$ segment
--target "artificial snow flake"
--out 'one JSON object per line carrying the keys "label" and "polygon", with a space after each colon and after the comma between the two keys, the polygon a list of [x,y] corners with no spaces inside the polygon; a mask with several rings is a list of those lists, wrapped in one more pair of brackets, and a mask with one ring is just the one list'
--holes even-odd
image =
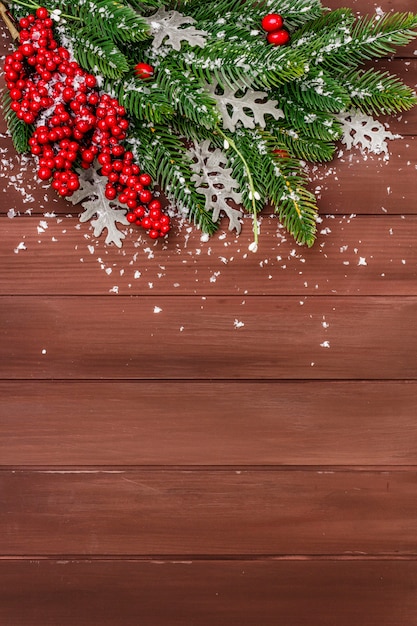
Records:
{"label": "artificial snow flake", "polygon": [[[243,96],[237,98],[236,94],[243,90],[225,86],[222,94],[216,93],[218,85],[215,83],[207,86],[208,91],[217,102],[223,121],[223,127],[229,131],[234,132],[239,121],[246,128],[255,128],[256,123],[263,128],[266,126],[265,115],[270,114],[277,120],[284,117],[283,111],[277,107],[278,103],[276,100],[265,100],[268,94],[262,91],[254,91],[250,89],[246,90]],[[251,111],[253,115],[248,115],[245,109]]]}
{"label": "artificial snow flake", "polygon": [[[95,168],[90,168],[87,170],[82,170],[79,176],[80,184],[80,188],[68,199],[74,204],[81,203],[85,211],[79,218],[81,222],[85,222],[91,219],[91,223],[94,229],[94,236],[97,237],[102,233],[104,229],[107,229],[106,244],[114,243],[119,249],[125,236],[116,226],[116,222],[125,225],[129,224],[125,216],[127,209],[115,209],[115,205],[119,206],[116,201],[109,201],[105,196],[105,186],[107,182],[107,178],[99,175]],[[96,219],[92,219],[96,215]]]}
{"label": "artificial snow flake", "polygon": [[217,147],[214,151],[210,151],[210,140],[206,140],[202,144],[194,143],[192,148],[188,151],[188,155],[191,159],[198,160],[190,166],[194,173],[191,178],[199,192],[205,196],[205,209],[212,212],[214,223],[219,219],[221,210],[225,213],[229,219],[229,230],[235,229],[237,233],[240,233],[241,227],[240,217],[242,212],[231,207],[225,200],[229,199],[233,200],[236,204],[240,204],[242,200],[242,194],[236,191],[239,187],[238,182],[231,176],[232,168],[226,168],[227,158],[221,150]]}
{"label": "artificial snow flake", "polygon": [[367,151],[376,154],[384,153],[388,159],[388,149],[387,140],[396,139],[402,137],[399,135],[395,135],[386,129],[382,123],[363,113],[358,110],[352,110],[335,115],[342,125],[343,131],[343,136],[341,140],[349,149],[355,146],[359,146],[361,153],[365,155]]}
{"label": "artificial snow flake", "polygon": [[151,29],[151,33],[153,37],[152,46],[155,49],[161,48],[162,44],[169,45],[176,51],[180,51],[182,41],[186,42],[191,46],[195,46],[204,47],[206,42],[205,37],[209,34],[205,31],[196,29],[192,26],[181,28],[186,25],[193,25],[196,21],[192,17],[184,15],[174,10],[167,11],[162,6],[156,13],[146,19]]}

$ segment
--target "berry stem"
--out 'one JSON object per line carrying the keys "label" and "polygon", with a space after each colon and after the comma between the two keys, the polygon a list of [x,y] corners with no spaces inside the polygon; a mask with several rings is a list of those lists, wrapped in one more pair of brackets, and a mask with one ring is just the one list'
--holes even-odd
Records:
{"label": "berry stem", "polygon": [[18,40],[19,38],[19,32],[16,28],[10,16],[6,6],[1,2],[0,3],[0,13],[1,17],[6,25],[14,41]]}
{"label": "berry stem", "polygon": [[[21,0],[13,0],[15,4],[29,8],[33,10],[35,10],[43,6],[36,3],[28,3],[24,2]],[[82,21],[81,18],[67,14],[61,13],[60,12],[60,16],[71,20]]]}
{"label": "berry stem", "polygon": [[225,134],[218,126],[217,128],[217,132],[224,140],[225,149],[231,147],[241,160],[244,166],[248,178],[249,194],[252,203],[253,221],[253,230],[255,247],[257,247],[258,243],[258,228],[256,204],[256,200],[259,195],[255,189],[252,175],[248,164],[244,156],[237,146],[233,139]]}

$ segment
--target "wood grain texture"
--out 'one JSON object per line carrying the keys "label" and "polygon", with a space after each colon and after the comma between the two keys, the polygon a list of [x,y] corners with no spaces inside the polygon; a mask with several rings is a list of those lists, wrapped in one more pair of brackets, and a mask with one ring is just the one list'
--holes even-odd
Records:
{"label": "wood grain texture", "polygon": [[[416,148],[414,136],[405,136],[389,143],[389,160],[384,160],[384,155],[375,155],[363,156],[357,148],[345,152],[342,147],[343,154],[329,163],[317,165],[312,164],[309,168],[310,188],[317,195],[319,211],[322,216],[329,214],[364,214],[368,215],[401,214],[416,214],[417,198],[417,185],[414,165]],[[0,213],[3,217],[12,207],[16,213],[24,215],[26,211],[34,215],[55,214],[63,218],[67,215],[78,215],[83,209],[79,206],[73,206],[68,202],[54,197],[52,191],[45,186],[40,186],[33,180],[33,173],[22,170],[21,157],[12,155],[13,167],[18,173],[18,181],[10,180],[4,186],[5,196],[0,208]],[[0,172],[0,176],[9,176],[11,170],[9,160],[5,159],[6,165]],[[87,224],[81,224],[80,229],[80,243],[83,235],[90,232]],[[22,196],[22,181],[26,179],[25,189],[30,192],[30,196]],[[136,229],[134,239],[140,238],[140,232]],[[247,229],[251,229],[249,217]],[[2,144],[3,139],[0,144],[7,148],[8,143]],[[66,228],[65,219],[61,229]],[[229,234],[229,239],[233,241],[233,236]],[[151,243],[146,239],[147,245]]]}
{"label": "wood grain texture", "polygon": [[416,379],[417,324],[417,297],[365,297],[361,298],[317,297],[301,300],[297,297],[234,297],[173,297],[156,295],[145,297],[0,297],[0,377],[7,379],[219,379]]}
{"label": "wood grain texture", "polygon": [[417,471],[374,472],[287,471],[181,470],[114,470],[109,468],[102,471],[88,470],[0,471],[0,490],[3,512],[0,518],[0,553],[7,556],[56,555],[184,555],[239,555],[413,555],[417,557],[416,523],[417,519]]}
{"label": "wood grain texture", "polygon": [[414,626],[417,609],[417,562],[247,562],[136,562],[56,562],[36,561],[0,562],[0,621],[5,626],[71,626],[78,624],[93,626],[135,626],[142,624],[157,626],[244,626],[274,626],[278,623],[288,626],[311,626],[313,615],[314,624],[322,626],[351,626],[355,624],[374,626]]}
{"label": "wood grain texture", "polygon": [[278,382],[263,383],[222,381],[214,382],[167,381],[127,382],[29,382],[10,382],[0,382],[0,458],[2,466],[76,466],[183,465],[215,466],[312,465],[327,466],[412,465],[416,463],[417,434],[416,411],[417,384],[385,382]]}
{"label": "wood grain texture", "polygon": [[[65,224],[57,223],[56,218],[47,220],[25,217],[1,221],[2,243],[0,250],[0,294],[5,295],[89,295],[106,295],[117,285],[119,295],[151,295],[154,291],[166,295],[251,294],[256,295],[417,295],[417,216],[382,216],[376,217],[325,217],[320,224],[316,244],[311,248],[296,246],[293,239],[284,232],[275,217],[262,218],[260,251],[255,255],[247,251],[253,236],[248,222],[238,239],[222,231],[205,244],[200,241],[201,233],[195,230],[189,235],[185,249],[183,229],[172,232],[166,245],[136,247],[134,234],[126,241],[122,250],[89,237],[77,228],[79,222],[74,218],[65,220]],[[26,249],[18,250],[19,242],[24,242]]]}
{"label": "wood grain texture", "polygon": [[[265,210],[262,218],[260,253],[248,255],[252,224],[246,219],[239,239],[222,230],[205,245],[197,232],[177,223],[166,244],[154,246],[136,232],[129,233],[122,252],[92,238],[90,225],[76,223],[79,209],[60,199],[35,179],[33,160],[16,156],[0,124],[1,231],[0,266],[0,624],[6,626],[277,626],[415,626],[417,613],[416,464],[417,233],[416,110],[389,120],[390,130],[404,137],[390,144],[390,160],[345,153],[336,161],[310,170],[312,190],[318,194],[321,217],[317,243],[310,251],[296,246]],[[376,65],[401,76],[412,88],[417,85],[416,41]],[[416,10],[415,0],[349,0],[349,6],[362,13]],[[12,220],[5,216],[11,207],[20,215]],[[329,0],[332,9],[347,3]]]}

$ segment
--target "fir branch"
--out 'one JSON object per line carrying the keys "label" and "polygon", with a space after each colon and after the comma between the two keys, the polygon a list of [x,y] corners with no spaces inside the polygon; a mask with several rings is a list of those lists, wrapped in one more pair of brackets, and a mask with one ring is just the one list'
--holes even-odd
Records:
{"label": "fir branch", "polygon": [[191,48],[185,45],[180,53],[171,53],[167,56],[172,56],[170,62],[184,72],[190,71],[201,82],[215,82],[232,87],[248,86],[272,88],[303,75],[306,68],[306,61],[300,52],[288,48],[284,51],[265,46],[261,40],[258,45],[248,47],[245,43],[239,42],[229,43],[226,47],[222,41],[216,40],[215,42],[209,41],[204,48]]}
{"label": "fir branch", "polygon": [[172,117],[174,110],[165,91],[157,87],[154,82],[151,86],[130,74],[129,76],[114,80],[106,79],[103,86],[104,90],[112,94],[126,109],[131,116],[140,120],[145,120],[152,123],[159,123],[168,117]]}
{"label": "fir branch", "polygon": [[15,148],[18,153],[26,153],[29,149],[29,140],[33,133],[34,129],[34,125],[29,125],[19,119],[14,111],[10,108],[11,100],[8,89],[3,91],[2,99],[3,114]]}
{"label": "fir branch", "polygon": [[71,31],[71,40],[76,58],[80,65],[88,71],[110,78],[118,78],[129,71],[129,66],[127,58],[120,50],[113,41],[86,27],[87,28]]}
{"label": "fir branch", "polygon": [[326,162],[332,160],[335,150],[335,144],[329,141],[325,141],[309,137],[305,137],[296,133],[290,132],[284,128],[280,128],[276,126],[273,130],[273,134],[277,141],[277,148],[287,152],[292,156],[304,160],[314,162]]}
{"label": "fir branch", "polygon": [[313,111],[308,108],[304,108],[301,104],[290,100],[279,102],[285,116],[284,120],[270,120],[266,128],[274,132],[274,128],[284,129],[294,137],[301,135],[307,138],[318,139],[322,141],[335,141],[339,139],[342,133],[340,125],[333,114],[320,111]]}
{"label": "fir branch", "polygon": [[168,100],[180,116],[184,116],[197,124],[200,124],[207,128],[214,128],[220,120],[220,115],[214,100],[202,86],[200,82],[190,73],[185,74],[178,71],[175,65],[171,66],[172,57],[169,57],[167,61],[160,64],[158,70],[155,80],[155,84],[166,94]]}
{"label": "fir branch", "polygon": [[307,188],[308,180],[299,161],[292,158],[283,158],[276,153],[277,145],[275,137],[265,131],[259,129],[254,131],[248,130],[244,131],[252,145],[252,152],[256,154],[258,164],[256,178],[261,178],[267,196],[275,206],[275,211],[286,228],[294,237],[298,243],[305,244],[309,247],[313,245],[315,238],[317,211],[316,198]]}
{"label": "fir branch", "polygon": [[289,99],[297,102],[304,107],[325,112],[338,112],[349,107],[350,103],[350,97],[344,85],[341,84],[341,80],[336,80],[323,70],[315,68],[309,74],[289,83],[284,84],[280,90],[281,97],[285,99]]}
{"label": "fir branch", "polygon": [[191,178],[193,172],[191,168],[192,163],[186,153],[186,148],[184,144],[178,137],[174,135],[170,127],[158,125],[151,127],[147,125],[136,123],[130,140],[131,148],[139,162],[161,186],[168,199],[176,205],[184,215],[206,233],[212,234],[218,228],[212,219],[211,213],[205,210],[205,198],[197,192]]}
{"label": "fir branch", "polygon": [[367,60],[392,54],[396,47],[408,44],[417,35],[417,15],[410,13],[390,13],[380,18],[373,16],[360,18],[354,23],[350,33],[339,34],[330,37],[327,43],[316,57],[314,62],[319,63],[333,72],[338,72],[343,76],[346,72],[346,67],[354,67]]}
{"label": "fir branch", "polygon": [[150,37],[149,27],[146,21],[131,7],[122,0],[85,0],[82,2],[72,3],[68,3],[68,10],[75,16],[81,19],[85,27],[89,28],[93,31],[97,29],[97,24],[100,23],[100,33],[103,37],[107,37],[117,42],[124,42],[141,41]]}
{"label": "fir branch", "polygon": [[375,113],[393,114],[410,109],[417,103],[417,99],[412,89],[401,81],[397,76],[391,75],[387,72],[379,72],[373,69],[365,71],[354,71],[349,73],[345,78],[346,84],[346,88],[350,94],[352,105],[363,112],[368,114]]}

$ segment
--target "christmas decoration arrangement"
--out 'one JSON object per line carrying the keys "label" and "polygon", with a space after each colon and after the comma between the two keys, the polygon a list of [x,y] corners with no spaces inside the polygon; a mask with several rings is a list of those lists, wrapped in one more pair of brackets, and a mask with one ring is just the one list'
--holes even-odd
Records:
{"label": "christmas decoration arrangement", "polygon": [[[96,236],[107,230],[106,242],[121,246],[128,224],[143,228],[152,240],[166,237],[170,229],[170,217],[152,189],[156,181],[178,214],[187,218],[205,233],[214,233],[223,214],[229,219],[229,229],[240,233],[242,209],[253,215],[254,251],[258,244],[258,215],[267,203],[299,244],[314,244],[318,211],[315,196],[309,191],[305,163],[331,161],[337,143],[346,132],[352,146],[355,142],[350,130],[375,127],[374,114],[393,115],[411,108],[417,101],[413,91],[396,76],[363,65],[372,59],[388,55],[417,35],[417,14],[391,13],[357,18],[350,9],[327,10],[319,0],[205,0],[79,0],[45,0],[41,6],[31,0],[0,4],[0,11],[16,41],[16,50],[6,57],[4,68],[6,87],[2,107],[17,151],[30,151],[36,160],[39,181],[49,181],[58,194],[85,208],[80,221],[91,220]],[[369,129],[370,146],[381,146],[382,133],[373,137]]]}

